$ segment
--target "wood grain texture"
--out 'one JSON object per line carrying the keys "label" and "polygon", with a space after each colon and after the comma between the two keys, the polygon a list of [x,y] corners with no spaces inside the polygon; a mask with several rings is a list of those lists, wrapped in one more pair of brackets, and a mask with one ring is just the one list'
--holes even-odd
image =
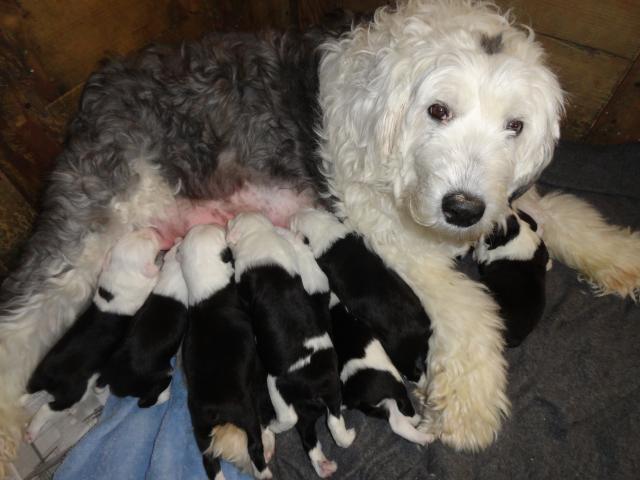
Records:
{"label": "wood grain texture", "polygon": [[34,205],[42,185],[42,180],[60,149],[60,128],[54,128],[49,125],[59,125],[65,121],[60,118],[46,113],[46,107],[56,96],[55,89],[46,79],[39,65],[25,52],[16,36],[14,31],[5,28],[0,35],[0,168],[24,196]]}
{"label": "wood grain texture", "polygon": [[638,57],[611,100],[604,108],[587,138],[588,142],[604,144],[631,142],[640,142],[640,57]]}
{"label": "wood grain texture", "polygon": [[512,8],[517,22],[529,25],[539,33],[608,52],[629,59],[634,59],[640,50],[640,1],[636,0],[498,0],[498,4],[505,8]]}
{"label": "wood grain texture", "polygon": [[157,38],[164,32],[173,28],[180,28],[181,24],[195,21],[193,17],[204,16],[205,10],[193,12],[194,4],[172,0],[85,0],[72,2],[45,0],[30,0],[21,3],[20,35],[27,49],[32,49],[50,80],[56,85],[61,95],[84,80],[102,58],[129,53]]}
{"label": "wood grain texture", "polygon": [[3,0],[0,7],[0,169],[32,205],[36,205],[44,180],[60,150],[67,123],[75,110],[83,83],[101,58],[130,53],[155,40],[172,42],[199,37],[213,27],[212,3],[204,0],[143,0],[134,2],[95,0],[68,2],[57,0]]}
{"label": "wood grain texture", "polygon": [[0,262],[5,268],[13,263],[15,259],[16,247],[25,240],[30,229],[34,218],[34,210],[12,185],[6,176],[0,173]]}
{"label": "wood grain texture", "polygon": [[296,9],[295,0],[263,0],[259,1],[239,0],[208,0],[215,16],[215,29],[221,31],[237,30],[242,31],[254,31],[263,28],[287,28],[295,23],[294,9]]}
{"label": "wood grain texture", "polygon": [[630,62],[626,60],[595,50],[577,47],[573,44],[563,42],[541,35],[539,39],[544,46],[549,55],[548,64],[559,77],[562,87],[567,93],[567,109],[562,132],[563,138],[578,140],[586,135],[603,107],[609,100],[622,77],[629,68]]}

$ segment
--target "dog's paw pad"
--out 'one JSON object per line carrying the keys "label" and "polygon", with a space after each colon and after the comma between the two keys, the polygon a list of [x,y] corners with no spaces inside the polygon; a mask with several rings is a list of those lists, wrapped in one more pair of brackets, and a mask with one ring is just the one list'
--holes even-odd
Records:
{"label": "dog's paw pad", "polygon": [[316,465],[316,470],[318,474],[321,478],[327,478],[337,471],[337,466],[336,462],[326,459],[318,462],[317,467]]}

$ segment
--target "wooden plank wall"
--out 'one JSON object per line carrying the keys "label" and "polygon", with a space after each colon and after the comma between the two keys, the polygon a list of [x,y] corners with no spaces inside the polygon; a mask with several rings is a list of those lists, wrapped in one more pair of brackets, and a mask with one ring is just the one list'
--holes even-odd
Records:
{"label": "wooden plank wall", "polygon": [[[46,176],[56,155],[60,150],[66,124],[74,110],[84,81],[101,59],[132,52],[153,41],[173,41],[196,38],[209,30],[252,30],[267,26],[282,28],[292,25],[305,26],[318,21],[324,13],[338,7],[367,12],[388,1],[375,0],[138,0],[134,2],[123,0],[0,0],[0,278],[15,255],[15,249],[28,232]],[[533,27],[548,51],[550,63],[557,72],[570,100],[562,132],[565,138],[600,143],[615,143],[640,140],[640,0],[497,0],[501,7],[512,9],[518,21]]]}

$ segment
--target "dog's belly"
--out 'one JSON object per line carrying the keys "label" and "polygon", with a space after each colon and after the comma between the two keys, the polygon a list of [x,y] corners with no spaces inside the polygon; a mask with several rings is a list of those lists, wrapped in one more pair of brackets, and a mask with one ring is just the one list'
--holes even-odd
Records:
{"label": "dog's belly", "polygon": [[177,199],[174,206],[167,210],[164,218],[156,218],[152,222],[157,229],[168,246],[173,245],[176,238],[183,237],[190,228],[199,224],[215,224],[225,227],[228,221],[243,212],[259,212],[268,217],[275,225],[287,227],[289,218],[301,209],[315,206],[317,198],[314,192],[310,190],[299,192],[291,188],[270,186],[268,187],[250,184],[247,184],[226,199],[210,200],[193,200],[182,198]]}

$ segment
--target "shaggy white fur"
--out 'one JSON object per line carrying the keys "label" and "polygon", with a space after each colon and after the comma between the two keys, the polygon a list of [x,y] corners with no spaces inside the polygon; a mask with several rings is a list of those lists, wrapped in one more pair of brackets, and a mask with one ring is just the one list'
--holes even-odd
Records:
{"label": "shaggy white fur", "polygon": [[72,269],[52,272],[43,284],[40,294],[27,299],[27,307],[14,312],[0,323],[0,376],[2,383],[0,390],[0,479],[4,476],[4,463],[14,458],[23,425],[26,420],[18,399],[24,394],[28,377],[46,351],[70,325],[91,299],[106,252],[124,234],[137,228],[149,226],[152,218],[159,217],[167,209],[175,205],[173,192],[160,177],[157,170],[149,165],[150,153],[133,164],[139,175],[139,181],[135,188],[115,198],[112,207],[114,214],[109,225],[105,225],[104,232],[87,235]]}
{"label": "shaggy white fur", "polygon": [[572,195],[555,192],[541,197],[533,187],[516,202],[516,207],[528,212],[532,211],[541,226],[542,238],[553,257],[580,272],[586,280],[592,284],[596,293],[600,295],[615,294],[621,297],[630,297],[636,301],[640,300],[640,233],[616,226],[608,224],[600,214],[587,203]]}
{"label": "shaggy white fur", "polygon": [[[453,270],[452,258],[506,215],[510,195],[532,183],[550,160],[559,132],[559,119],[562,109],[562,92],[555,77],[542,63],[544,53],[531,32],[518,29],[491,4],[461,0],[408,1],[394,9],[379,9],[371,26],[356,29],[352,35],[325,45],[326,52],[320,70],[320,102],[325,117],[321,153],[332,193],[339,199],[338,212],[352,228],[363,234],[372,248],[416,290],[432,321],[423,428],[456,448],[479,449],[492,442],[510,406],[505,394],[506,366],[502,353],[503,345],[496,305],[482,287]],[[481,220],[467,229],[448,223],[441,206],[446,193],[465,191],[482,200],[486,206]],[[436,105],[442,115],[430,114]]]}

